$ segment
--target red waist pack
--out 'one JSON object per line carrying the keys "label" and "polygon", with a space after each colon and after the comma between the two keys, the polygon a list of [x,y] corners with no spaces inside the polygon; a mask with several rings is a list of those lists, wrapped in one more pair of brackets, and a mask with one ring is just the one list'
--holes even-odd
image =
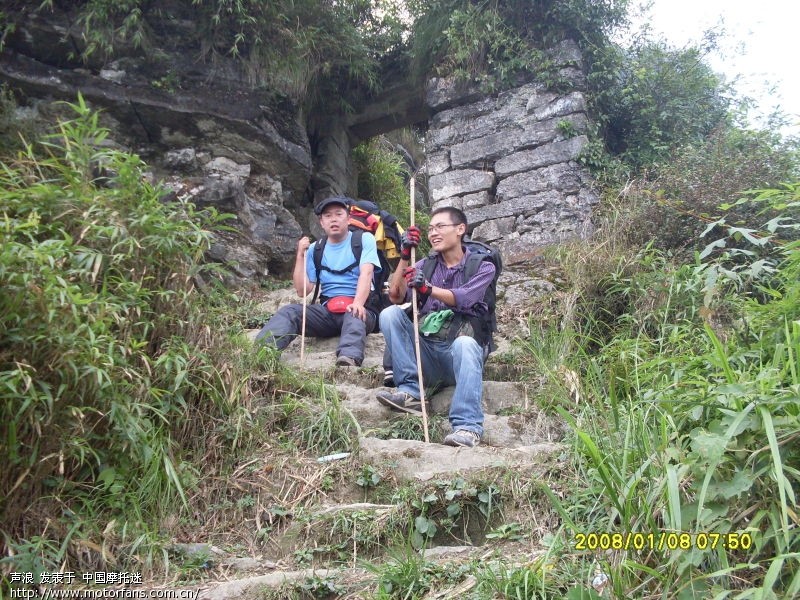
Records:
{"label": "red waist pack", "polygon": [[346,312],[347,307],[351,305],[354,301],[354,297],[338,296],[329,299],[325,304],[330,313],[339,314]]}

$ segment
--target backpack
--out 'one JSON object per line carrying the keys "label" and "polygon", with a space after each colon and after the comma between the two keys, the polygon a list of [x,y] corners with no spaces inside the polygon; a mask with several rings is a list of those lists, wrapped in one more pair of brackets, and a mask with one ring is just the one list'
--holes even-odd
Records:
{"label": "backpack", "polygon": [[[502,255],[498,249],[482,242],[474,240],[465,235],[461,242],[470,252],[464,268],[464,278],[465,282],[475,275],[483,261],[490,261],[495,267],[495,274],[484,294],[483,302],[489,307],[487,312],[473,317],[461,316],[470,320],[477,342],[490,352],[494,349],[492,334],[497,331],[496,308],[497,282],[503,270]],[[426,280],[430,280],[436,267],[435,252],[429,255],[425,260],[422,267]],[[450,331],[457,332],[459,327],[452,327]]]}
{"label": "backpack", "polygon": [[376,203],[368,200],[356,200],[348,198],[349,228],[352,233],[351,240],[351,248],[356,261],[342,270],[332,270],[322,265],[322,258],[327,238],[323,238],[315,244],[313,258],[316,274],[316,286],[311,303],[316,301],[320,287],[320,272],[325,269],[335,274],[341,274],[351,271],[359,265],[363,249],[362,238],[364,231],[372,233],[375,238],[381,270],[373,274],[373,290],[368,301],[368,307],[377,314],[391,303],[384,291],[384,287],[394,267],[388,261],[398,259],[400,255],[401,238],[403,231],[395,216],[379,208]]}

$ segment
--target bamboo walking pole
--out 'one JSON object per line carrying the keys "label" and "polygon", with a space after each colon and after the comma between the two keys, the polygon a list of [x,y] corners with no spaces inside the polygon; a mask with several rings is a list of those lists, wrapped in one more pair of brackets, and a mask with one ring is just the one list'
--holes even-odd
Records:
{"label": "bamboo walking pole", "polygon": [[307,299],[307,280],[306,267],[307,249],[303,254],[303,289],[302,312],[301,334],[300,361],[301,365],[304,365],[304,351],[305,341],[306,321]]}
{"label": "bamboo walking pole", "polygon": [[[419,323],[417,299],[417,292],[416,288],[412,288],[412,309],[417,370],[423,425],[425,443],[429,443],[429,437],[427,412],[421,358],[421,353],[418,323]],[[415,222],[415,174],[412,173],[410,179],[410,226],[414,226]],[[416,265],[416,248],[411,246],[411,266]]]}

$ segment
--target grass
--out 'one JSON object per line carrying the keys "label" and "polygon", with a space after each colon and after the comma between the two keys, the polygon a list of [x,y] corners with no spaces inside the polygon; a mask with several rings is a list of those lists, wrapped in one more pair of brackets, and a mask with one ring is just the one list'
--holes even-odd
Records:
{"label": "grass", "polygon": [[[552,379],[559,382],[559,367],[579,375],[581,403],[569,402],[574,393],[562,385],[557,409],[572,429],[574,483],[555,487],[548,495],[567,526],[565,533],[572,542],[591,533],[657,532],[687,532],[687,548],[620,550],[604,565],[615,597],[630,597],[631,593],[669,597],[710,597],[763,598],[797,593],[797,490],[800,472],[794,441],[798,427],[797,310],[789,311],[782,298],[795,297],[797,256],[793,244],[775,243],[748,257],[774,265],[774,270],[755,271],[740,254],[713,254],[691,265],[672,264],[652,250],[621,262],[598,278],[586,280],[587,272],[572,271],[578,287],[589,294],[580,300],[593,306],[590,312],[579,306],[570,329],[532,329],[528,347]],[[696,548],[694,539],[711,533],[732,538],[733,546],[713,550]],[[606,548],[593,547],[584,551],[600,560]],[[734,543],[744,535],[753,537],[752,547]],[[564,544],[562,558],[576,554]],[[755,276],[748,280],[738,275],[746,271]]]}

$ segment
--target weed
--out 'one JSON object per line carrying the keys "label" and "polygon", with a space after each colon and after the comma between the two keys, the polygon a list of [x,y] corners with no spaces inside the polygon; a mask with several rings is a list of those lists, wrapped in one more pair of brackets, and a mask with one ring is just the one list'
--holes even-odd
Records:
{"label": "weed", "polygon": [[556,127],[560,135],[568,139],[576,136],[578,133],[573,122],[565,119],[559,121]]}
{"label": "weed", "polygon": [[521,531],[522,531],[520,524],[516,523],[507,523],[496,528],[485,535],[487,539],[501,539],[516,541],[522,539]]}
{"label": "weed", "polygon": [[356,481],[356,485],[365,489],[365,493],[368,488],[376,487],[382,480],[380,475],[372,465],[364,465],[360,474]]}
{"label": "weed", "polygon": [[378,577],[376,598],[381,598],[385,600],[394,599],[412,600],[421,598],[431,587],[435,579],[435,569],[422,556],[410,547],[400,550],[390,550],[389,555],[389,561],[381,565],[375,565],[367,566],[367,569],[376,574]]}
{"label": "weed", "polygon": [[336,598],[341,596],[342,591],[336,583],[335,579],[331,577],[325,577],[314,576],[306,578],[302,583],[296,585],[306,596],[316,599]]}
{"label": "weed", "polygon": [[[118,567],[131,562],[150,568],[158,559],[161,540],[154,525],[166,513],[179,513],[188,507],[187,491],[200,483],[199,471],[193,466],[202,460],[205,469],[220,468],[233,451],[248,444],[254,433],[249,407],[250,357],[231,337],[209,335],[227,305],[223,296],[201,297],[194,288],[193,276],[216,267],[201,264],[212,230],[228,218],[211,210],[199,211],[189,204],[162,202],[163,190],[146,183],[143,164],[136,156],[111,150],[104,143],[109,132],[100,127],[98,117],[80,97],[50,135],[25,145],[21,154],[0,169],[0,348],[0,454],[4,467],[0,475],[0,516],[5,562],[24,563],[34,571],[43,567],[97,570],[108,556],[116,555]],[[86,542],[70,544],[75,536]]]}
{"label": "weed", "polygon": [[[798,511],[795,490],[800,483],[800,458],[795,445],[800,419],[797,402],[800,333],[798,305],[785,303],[799,292],[797,242],[782,243],[773,236],[780,226],[795,227],[788,215],[760,231],[727,230],[734,239],[716,242],[691,265],[673,265],[657,252],[640,253],[635,267],[609,277],[610,294],[625,298],[608,330],[589,322],[590,329],[605,332],[602,346],[578,336],[573,366],[580,372],[581,405],[558,409],[574,431],[576,482],[565,502],[550,493],[551,500],[571,532],[667,532],[742,536],[754,542],[723,550],[689,545],[660,552],[652,548],[628,549],[626,562],[606,565],[616,595],[623,597],[634,587],[646,594],[668,588],[679,597],[708,597],[736,593],[745,597],[790,596],[800,589],[796,554],[798,550],[792,515]],[[777,193],[762,193],[763,202],[775,205],[796,203],[796,188],[789,186]],[[553,362],[545,351],[561,333],[535,346],[545,362]],[[733,251],[719,250],[733,242],[739,244]]]}
{"label": "weed", "polygon": [[[375,436],[381,439],[401,439],[419,441],[424,441],[424,432],[421,419],[412,415],[402,415],[392,419],[386,426],[374,432]],[[433,414],[428,414],[429,428],[433,432],[441,429],[441,425],[445,420],[444,416]]]}

